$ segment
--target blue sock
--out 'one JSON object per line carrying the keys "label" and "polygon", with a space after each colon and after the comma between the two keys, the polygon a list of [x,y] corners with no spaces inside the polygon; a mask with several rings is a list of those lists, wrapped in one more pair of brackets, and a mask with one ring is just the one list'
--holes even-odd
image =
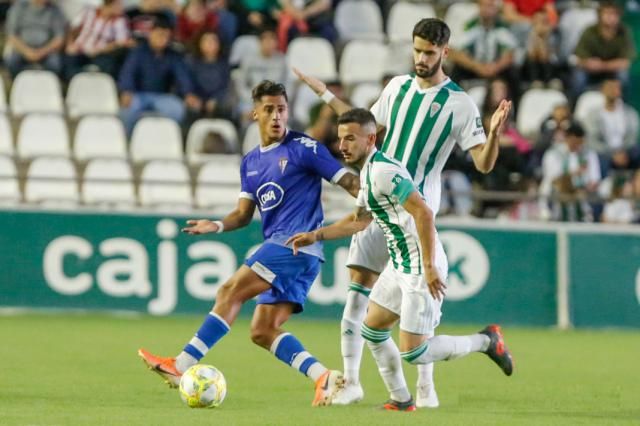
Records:
{"label": "blue sock", "polygon": [[211,347],[224,336],[226,335],[230,328],[226,321],[218,315],[210,311],[200,328],[195,335],[184,348],[183,351],[193,357],[197,361],[204,357]]}
{"label": "blue sock", "polygon": [[280,360],[306,375],[315,381],[328,370],[322,364],[318,362],[316,358],[306,351],[300,341],[294,336],[289,333],[283,333],[278,336],[271,345],[270,351]]}

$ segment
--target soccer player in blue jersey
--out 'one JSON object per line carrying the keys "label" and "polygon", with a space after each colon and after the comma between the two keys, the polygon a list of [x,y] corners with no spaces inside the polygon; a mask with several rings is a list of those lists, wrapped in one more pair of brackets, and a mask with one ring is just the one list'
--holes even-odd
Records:
{"label": "soccer player in blue jersey", "polygon": [[214,306],[199,329],[177,357],[158,357],[141,348],[138,353],[149,367],[162,376],[171,387],[177,387],[182,373],[195,364],[228,332],[242,305],[258,295],[257,304],[251,324],[251,338],[254,343],[270,351],[279,359],[315,381],[316,390],[312,406],[328,405],[343,382],[342,373],[328,369],[306,350],[298,339],[281,328],[292,314],[301,312],[310,287],[319,273],[323,255],[321,242],[308,246],[297,257],[284,243],[296,233],[314,231],[323,225],[323,216],[320,199],[322,178],[342,187],[355,197],[359,189],[359,178],[342,167],[322,144],[304,134],[288,130],[288,100],[284,86],[270,81],[264,81],[253,89],[254,118],[259,124],[261,144],[244,157],[241,166],[241,192],[236,209],[220,221],[200,220],[189,220],[184,232],[192,235],[227,232],[247,226],[250,222],[257,206],[261,214],[264,240],[262,245],[218,291]]}

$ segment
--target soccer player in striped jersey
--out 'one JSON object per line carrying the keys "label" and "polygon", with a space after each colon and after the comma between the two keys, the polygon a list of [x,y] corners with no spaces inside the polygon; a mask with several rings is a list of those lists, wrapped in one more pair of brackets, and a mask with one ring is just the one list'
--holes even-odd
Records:
{"label": "soccer player in striped jersey", "polygon": [[[355,213],[329,226],[296,235],[288,240],[295,253],[301,248],[319,241],[346,237],[366,228],[373,219],[383,232],[390,259],[370,295],[367,312],[361,332],[371,350],[391,398],[383,406],[388,410],[414,411],[416,407],[407,386],[401,367],[401,358],[412,364],[427,365],[436,361],[456,359],[473,352],[482,352],[488,355],[506,375],[512,375],[513,363],[510,352],[506,347],[499,326],[492,325],[475,334],[467,336],[433,336],[435,327],[439,324],[448,266],[445,254],[435,228],[434,201],[425,200],[406,167],[375,148],[376,132],[376,119],[368,110],[354,109],[341,115],[338,121],[338,132],[340,147],[346,162],[360,168],[360,189]],[[390,336],[392,328],[398,321],[400,326],[400,351]]]}
{"label": "soccer player in striped jersey", "polygon": [[[441,171],[455,145],[470,152],[476,169],[485,174],[492,170],[498,155],[498,135],[502,121],[509,113],[512,103],[504,100],[493,115],[488,136],[486,136],[478,109],[469,96],[445,75],[441,64],[448,55],[450,30],[442,20],[429,18],[418,22],[413,29],[413,47],[415,73],[393,77],[371,109],[377,121],[379,131],[387,131],[380,150],[405,166],[417,187],[436,214],[439,208],[441,193]],[[351,282],[341,324],[341,344],[346,385],[334,400],[334,404],[348,404],[362,400],[363,391],[359,381],[359,371],[364,341],[360,336],[361,324],[366,312],[368,295],[389,259],[384,243],[384,237],[379,227],[370,226],[353,237],[347,262]],[[439,404],[433,381],[433,363],[418,367],[417,406],[436,408]],[[353,107],[334,97],[324,83],[315,78],[294,70],[300,79],[313,90],[340,115]]]}
{"label": "soccer player in striped jersey", "polygon": [[163,377],[170,386],[177,387],[183,373],[190,367],[198,363],[229,331],[243,304],[257,296],[256,306],[251,324],[251,338],[254,343],[271,352],[275,357],[314,381],[316,385],[312,406],[330,405],[333,397],[343,383],[342,372],[328,369],[308,351],[294,335],[283,330],[284,323],[294,314],[302,312],[310,287],[319,273],[324,258],[322,243],[308,246],[295,257],[285,241],[298,232],[315,230],[323,225],[323,215],[321,204],[321,180],[324,179],[342,187],[355,197],[359,192],[359,179],[333,158],[326,147],[308,136],[288,129],[288,107],[287,96],[284,85],[265,80],[253,89],[254,115],[260,131],[260,145],[245,155],[240,168],[241,190],[236,209],[219,221],[191,220],[183,231],[191,235],[227,232],[247,226],[251,221],[256,207],[260,212],[264,242],[218,290],[214,305],[195,334],[187,343],[177,357],[159,357],[143,349],[138,350],[139,355],[148,366]]}

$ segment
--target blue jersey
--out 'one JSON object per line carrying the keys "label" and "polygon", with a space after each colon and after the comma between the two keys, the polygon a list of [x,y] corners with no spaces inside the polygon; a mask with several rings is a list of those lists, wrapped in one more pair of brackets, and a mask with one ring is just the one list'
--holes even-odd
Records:
{"label": "blue jersey", "polygon": [[[264,241],[284,246],[286,240],[297,233],[312,231],[323,225],[323,215],[321,203],[321,177],[335,184],[347,171],[338,161],[333,158],[325,146],[305,134],[289,130],[282,142],[263,147],[259,146],[247,153],[241,164],[241,197],[253,200],[258,207],[261,215]],[[300,251],[323,258],[321,242],[300,249]]]}

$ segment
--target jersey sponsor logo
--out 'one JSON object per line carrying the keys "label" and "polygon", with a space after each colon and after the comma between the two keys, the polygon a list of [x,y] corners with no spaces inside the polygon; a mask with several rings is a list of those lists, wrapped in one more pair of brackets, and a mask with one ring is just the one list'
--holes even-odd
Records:
{"label": "jersey sponsor logo", "polygon": [[302,137],[296,140],[299,142],[307,148],[309,148],[313,149],[314,154],[317,154],[317,141],[313,139],[305,137]]}
{"label": "jersey sponsor logo", "polygon": [[490,264],[488,256],[484,248],[480,242],[468,234],[460,231],[443,231],[438,234],[448,257],[449,268],[447,282],[447,288],[446,299],[452,301],[459,301],[468,299],[474,296],[482,290],[486,283],[489,275],[490,268]]}
{"label": "jersey sponsor logo", "polygon": [[439,103],[435,102],[433,102],[430,107],[430,116],[431,118],[435,116],[441,108],[441,106]]}
{"label": "jersey sponsor logo", "polygon": [[284,196],[284,192],[283,188],[279,185],[273,182],[267,182],[259,187],[256,193],[257,198],[261,211],[267,211],[273,209],[279,205],[283,200]]}
{"label": "jersey sponsor logo", "polygon": [[288,159],[284,157],[283,157],[279,159],[279,167],[281,171],[282,174],[284,174],[284,172],[288,163]]}

